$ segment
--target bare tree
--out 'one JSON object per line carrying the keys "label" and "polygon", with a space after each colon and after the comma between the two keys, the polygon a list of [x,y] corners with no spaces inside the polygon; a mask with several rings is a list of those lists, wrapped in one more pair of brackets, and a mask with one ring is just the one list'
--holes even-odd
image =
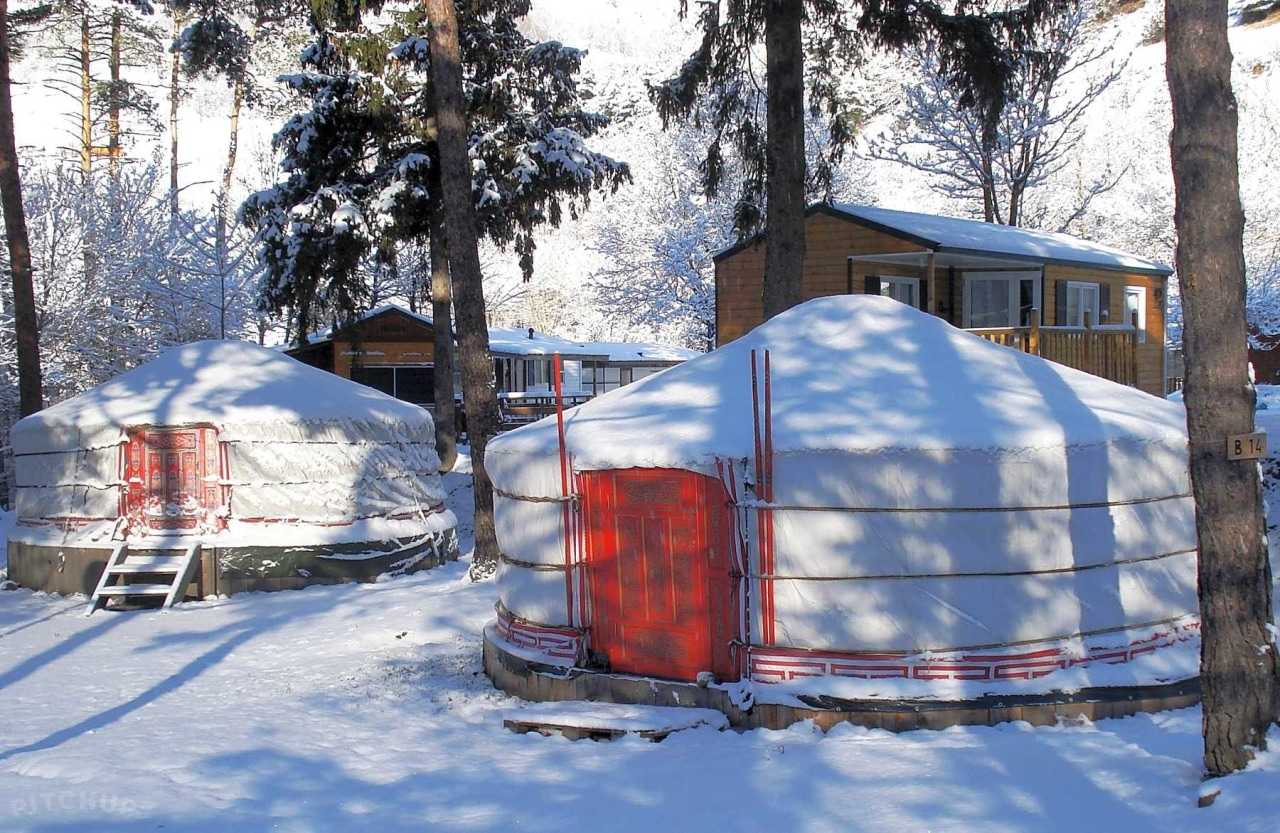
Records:
{"label": "bare tree", "polygon": [[0,193],[9,255],[14,307],[14,320],[19,381],[20,413],[25,416],[42,409],[42,384],[31,252],[27,231],[14,130],[10,70],[10,24],[7,0],[0,0]]}
{"label": "bare tree", "polygon": [[[872,156],[901,164],[928,174],[930,187],[947,197],[981,204],[985,221],[1018,226],[1028,224],[1027,198],[1032,191],[1050,181],[1067,166],[1083,135],[1086,112],[1122,74],[1126,62],[1106,62],[1112,45],[1090,40],[1086,29],[1092,17],[1092,3],[1082,3],[1045,18],[1035,29],[1034,42],[1015,62],[1001,116],[993,122],[982,109],[968,105],[941,65],[935,48],[925,47],[914,51],[910,58],[920,75],[905,87],[905,110],[891,131],[870,144]],[[1094,198],[1114,187],[1126,171],[1095,171],[1066,215],[1051,219],[1041,215],[1033,225],[1052,224],[1062,232],[1083,215]]]}
{"label": "bare tree", "polygon": [[1244,218],[1239,190],[1237,103],[1232,89],[1226,0],[1166,0],[1166,70],[1173,108],[1171,151],[1176,198],[1175,221],[1178,236],[1176,263],[1182,297],[1187,368],[1185,394],[1199,550],[1198,573],[1202,638],[1201,669],[1205,771],[1213,777],[1243,768],[1266,741],[1266,733],[1276,718],[1280,694],[1276,649],[1272,637],[1271,582],[1258,465],[1227,459],[1227,436],[1254,431],[1255,393],[1248,376],[1243,243]]}
{"label": "bare tree", "polygon": [[493,516],[493,492],[484,464],[485,447],[498,428],[498,411],[489,346],[468,145],[468,134],[457,16],[453,0],[423,0],[431,23],[430,40],[431,71],[438,131],[437,140],[450,270],[457,315],[459,352],[469,444],[471,451],[475,507],[475,549],[471,570],[474,578],[493,574],[499,560]]}

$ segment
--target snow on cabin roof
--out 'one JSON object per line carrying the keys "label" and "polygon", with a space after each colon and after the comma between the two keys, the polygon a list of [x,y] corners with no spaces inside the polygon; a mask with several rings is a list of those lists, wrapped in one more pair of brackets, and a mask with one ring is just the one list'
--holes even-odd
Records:
{"label": "snow on cabin roof", "polygon": [[285,424],[351,422],[430,426],[430,416],[425,410],[323,370],[315,369],[277,351],[247,342],[210,340],[186,344],[166,350],[154,359],[89,390],[19,421],[12,430],[13,442],[23,450],[64,445],[76,436],[85,444],[96,434],[107,442],[122,428],[145,425],[181,425],[199,423],[280,426]]}
{"label": "snow on cabin roof", "polygon": [[590,350],[607,355],[610,362],[642,364],[647,362],[666,363],[679,363],[703,355],[698,351],[687,348],[653,343],[635,342],[590,342],[582,345]]}
{"label": "snow on cabin roof", "polygon": [[936,250],[972,253],[990,253],[1038,260],[1086,264],[1114,269],[1129,269],[1169,275],[1173,271],[1165,265],[1107,246],[1065,234],[1027,229],[967,219],[895,210],[855,204],[838,204],[833,207],[835,211],[920,238],[923,243]]}
{"label": "snow on cabin roof", "polygon": [[557,352],[569,357],[605,359],[611,362],[641,364],[648,362],[665,364],[683,361],[702,354],[690,349],[650,343],[634,342],[576,342],[534,331],[531,339],[528,329],[490,328],[490,351],[496,354],[520,356],[549,356]]}
{"label": "snow on cabin roof", "polygon": [[[338,326],[337,330],[341,330],[354,324],[366,321],[392,311],[396,311],[429,327],[433,327],[433,318],[429,315],[411,311],[397,304],[389,303],[372,308],[358,316],[354,320]],[[327,341],[333,338],[335,331],[335,327],[330,327],[323,330],[310,333],[307,337],[307,343],[314,344]],[[287,345],[284,349],[293,349],[293,345]]]}
{"label": "snow on cabin roof", "polygon": [[490,328],[489,333],[490,349],[492,353],[512,356],[549,356],[558,352],[564,356],[603,358],[604,353],[588,349],[587,345],[534,331],[531,337],[529,328]]}
{"label": "snow on cabin roof", "polygon": [[[949,449],[1007,450],[1096,444],[1125,439],[1185,444],[1185,411],[1177,405],[1128,387],[981,339],[928,314],[886,297],[855,295],[814,299],[783,313],[725,346],[566,411],[567,442],[576,469],[704,466],[716,457],[740,459],[753,456],[750,350],[771,351],[774,446],[777,452]],[[556,421],[545,419],[496,438],[492,444],[494,481],[501,485],[504,475],[518,477],[519,462],[557,453]]]}
{"label": "snow on cabin roof", "polygon": [[[912,212],[855,204],[816,205],[809,209],[851,218],[898,236],[913,240],[933,251],[963,254],[990,255],[1043,262],[1074,264],[1168,276],[1173,272],[1169,266],[1112,247],[1060,233],[1034,230],[941,215]],[[734,247],[717,254],[716,259],[738,250]]]}
{"label": "snow on cabin roof", "polygon": [[[530,339],[528,328],[489,328],[490,348],[494,354],[521,356],[549,356],[556,352],[572,357],[606,359],[611,362],[640,364],[652,362],[665,364],[684,361],[701,354],[697,351],[674,346],[642,342],[578,342],[537,332]],[[433,317],[413,312],[396,304],[384,304],[369,310],[344,326],[368,320],[391,311],[396,311],[429,326],[433,326]],[[307,338],[309,345],[331,340],[335,330],[331,327],[311,334]],[[289,344],[278,348],[286,351],[296,349]]]}

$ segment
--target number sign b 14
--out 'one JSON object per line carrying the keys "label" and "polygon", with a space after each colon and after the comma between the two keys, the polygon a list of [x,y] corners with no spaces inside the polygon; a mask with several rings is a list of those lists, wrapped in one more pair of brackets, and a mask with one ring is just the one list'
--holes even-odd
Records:
{"label": "number sign b 14", "polygon": [[1259,459],[1267,453],[1267,436],[1264,431],[1246,434],[1231,435],[1226,438],[1226,451],[1228,460],[1252,460]]}

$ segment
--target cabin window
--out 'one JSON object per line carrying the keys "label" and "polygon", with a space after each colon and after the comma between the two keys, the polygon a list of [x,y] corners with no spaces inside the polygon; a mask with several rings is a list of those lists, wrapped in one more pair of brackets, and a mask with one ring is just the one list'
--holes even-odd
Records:
{"label": "cabin window", "polygon": [[434,403],[434,366],[415,365],[413,366],[353,366],[351,374],[352,380],[404,401],[420,405],[426,405]]}
{"label": "cabin window", "polygon": [[1146,295],[1146,287],[1138,286],[1126,286],[1124,291],[1125,303],[1125,314],[1123,323],[1127,325],[1132,323],[1134,314],[1137,313],[1138,340],[1141,344],[1147,341],[1147,327],[1146,314],[1147,310]]}
{"label": "cabin window", "polygon": [[1090,325],[1097,325],[1100,321],[1099,313],[1100,309],[1100,296],[1099,285],[1095,283],[1070,281],[1067,285],[1066,292],[1066,326],[1084,327],[1084,314],[1088,312]]}
{"label": "cabin window", "polygon": [[987,273],[968,273],[964,275],[964,319],[966,328],[998,328],[1030,325],[1031,310],[1040,307],[1040,284],[1038,272],[991,272]]}
{"label": "cabin window", "polygon": [[604,393],[626,385],[633,381],[633,372],[631,367],[624,367],[610,366],[603,364],[586,365],[584,379],[589,379],[590,385],[584,383],[584,387],[590,387],[594,393]]}
{"label": "cabin window", "polygon": [[549,389],[551,359],[524,359],[524,380],[525,384],[524,389],[528,391],[536,389]]}
{"label": "cabin window", "polygon": [[919,307],[919,279],[903,277],[880,276],[880,294],[913,307]]}

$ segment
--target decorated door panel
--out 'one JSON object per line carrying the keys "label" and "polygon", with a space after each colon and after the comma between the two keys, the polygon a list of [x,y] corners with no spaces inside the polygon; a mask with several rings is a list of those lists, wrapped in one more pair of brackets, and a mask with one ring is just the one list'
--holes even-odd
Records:
{"label": "decorated door panel", "polygon": [[126,510],[131,526],[143,530],[170,531],[197,531],[221,523],[216,513],[221,504],[221,465],[216,430],[210,427],[144,428],[130,432],[126,450],[125,479],[127,485]]}
{"label": "decorated door panel", "polygon": [[587,548],[592,611],[591,648],[607,656],[613,671],[691,681],[702,671],[712,671],[722,678],[732,675],[727,653],[732,634],[729,612],[732,589],[725,548],[719,536],[724,527],[711,516],[725,508],[712,498],[720,489],[718,482],[680,470],[635,469],[585,474]]}

